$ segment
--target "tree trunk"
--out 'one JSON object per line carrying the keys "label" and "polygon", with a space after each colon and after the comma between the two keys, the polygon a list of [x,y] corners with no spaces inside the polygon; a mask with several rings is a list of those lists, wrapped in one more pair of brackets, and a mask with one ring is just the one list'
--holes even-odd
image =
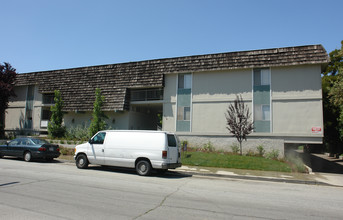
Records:
{"label": "tree trunk", "polygon": [[242,157],[242,141],[238,142],[240,143],[240,154]]}

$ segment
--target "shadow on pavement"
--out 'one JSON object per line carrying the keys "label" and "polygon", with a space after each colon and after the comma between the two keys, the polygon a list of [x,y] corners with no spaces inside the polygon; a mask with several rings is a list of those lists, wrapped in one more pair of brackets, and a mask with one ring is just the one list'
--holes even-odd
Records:
{"label": "shadow on pavement", "polygon": [[326,156],[325,154],[311,154],[309,155],[310,157],[311,167],[313,172],[332,173],[339,174],[343,174],[343,160],[338,159]]}
{"label": "shadow on pavement", "polygon": [[[126,174],[135,175],[139,176],[138,175],[134,169],[118,167],[106,166],[94,166],[96,165],[86,168],[88,169],[97,170],[107,172],[113,172]],[[164,178],[169,179],[179,179],[183,178],[192,177],[192,175],[188,174],[180,173],[176,171],[167,171],[166,173],[162,174],[161,174],[156,171],[154,169],[150,175],[152,177]]]}
{"label": "shadow on pavement", "polygon": [[305,164],[312,169],[312,172],[329,173],[339,174],[343,174],[343,160],[330,157],[324,154],[314,153],[309,153],[300,151],[296,151],[296,154],[303,160],[304,164]]}

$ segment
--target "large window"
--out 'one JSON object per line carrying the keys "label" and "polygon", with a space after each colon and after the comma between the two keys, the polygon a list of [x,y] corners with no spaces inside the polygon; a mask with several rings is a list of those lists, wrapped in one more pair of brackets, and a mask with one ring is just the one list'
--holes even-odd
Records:
{"label": "large window", "polygon": [[253,90],[253,100],[254,106],[253,104],[254,120],[255,132],[271,132],[271,102],[270,97],[271,79],[270,68],[264,68],[262,69],[253,69],[253,83],[254,81]]}
{"label": "large window", "polygon": [[190,131],[191,129],[191,104],[192,82],[192,74],[179,74],[178,77],[177,101],[177,112],[176,127],[176,131]]}

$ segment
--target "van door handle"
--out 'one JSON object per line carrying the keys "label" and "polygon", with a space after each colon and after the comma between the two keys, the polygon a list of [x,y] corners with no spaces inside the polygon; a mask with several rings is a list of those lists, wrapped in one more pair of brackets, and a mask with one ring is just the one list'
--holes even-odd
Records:
{"label": "van door handle", "polygon": [[102,149],[102,152],[104,152],[104,149]]}

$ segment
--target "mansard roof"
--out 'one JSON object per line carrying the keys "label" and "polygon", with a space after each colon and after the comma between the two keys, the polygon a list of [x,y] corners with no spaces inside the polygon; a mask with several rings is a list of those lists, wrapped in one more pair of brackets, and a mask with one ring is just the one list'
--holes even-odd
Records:
{"label": "mansard roof", "polygon": [[326,51],[322,45],[309,45],[303,46],[246,51],[232,52],[171,58],[114,64],[48,71],[18,74],[16,84],[17,86],[30,85],[39,85],[39,93],[50,93],[57,89],[60,90],[65,104],[64,110],[69,111],[92,111],[95,95],[95,88],[100,88],[106,100],[103,109],[104,111],[123,110],[128,109],[128,89],[133,88],[141,88],[164,87],[164,74],[193,72],[255,68],[312,64],[324,64],[330,61]]}

